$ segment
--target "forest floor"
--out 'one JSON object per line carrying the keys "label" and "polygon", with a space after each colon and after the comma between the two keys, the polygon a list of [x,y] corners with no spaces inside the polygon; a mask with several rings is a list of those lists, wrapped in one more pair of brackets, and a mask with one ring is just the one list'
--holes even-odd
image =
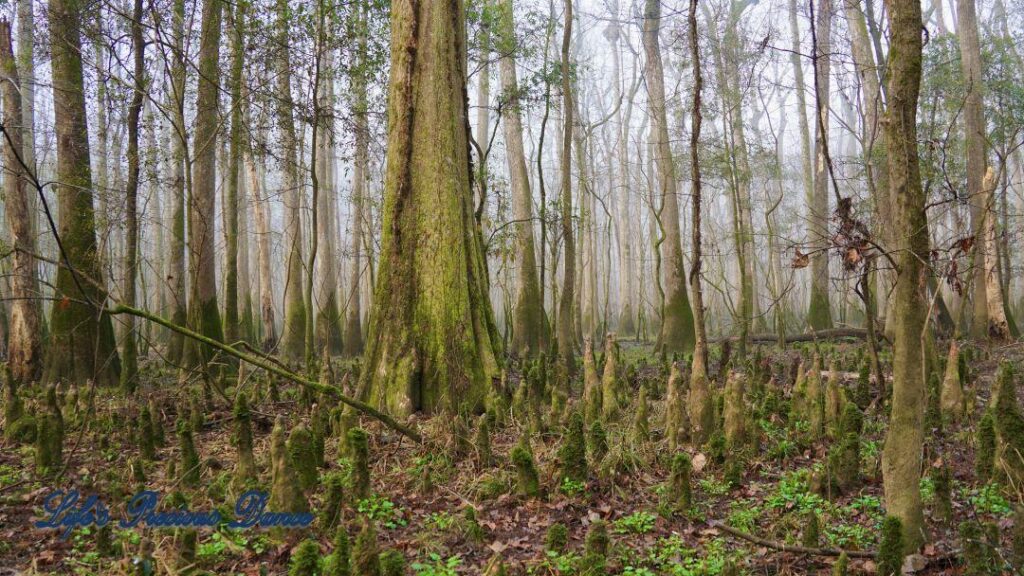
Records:
{"label": "forest floor", "polygon": [[[861,442],[863,483],[855,490],[829,498],[811,491],[811,475],[825,462],[829,441],[806,442],[785,417],[795,357],[810,358],[810,347],[759,348],[772,377],[765,389],[747,394],[759,439],[728,481],[729,455],[690,449],[693,460],[693,506],[686,514],[673,513],[665,498],[671,456],[662,433],[666,371],[646,346],[624,342],[620,363],[629,400],[643,384],[651,392],[650,441],[632,441],[630,417],[608,424],[608,450],[600,465],[592,465],[587,483],[562,482],[558,456],[562,426],[548,424],[532,442],[544,496],[530,500],[516,495],[516,474],[507,456],[526,426],[514,418],[493,430],[494,466],[480,466],[472,446],[462,458],[451,458],[458,448],[446,442],[447,418],[413,421],[435,448],[418,445],[365,417],[360,422],[369,433],[373,496],[344,506],[342,519],[354,541],[361,515],[375,520],[380,548],[400,551],[409,563],[408,574],[480,574],[492,556],[501,555],[509,574],[573,574],[579,571],[588,526],[598,519],[606,520],[610,535],[608,574],[716,575],[733,564],[746,574],[829,574],[835,558],[782,551],[740,538],[714,526],[715,521],[776,544],[800,545],[812,511],[820,519],[819,547],[875,551],[884,514],[880,464],[886,426],[884,414],[874,406],[866,412]],[[77,528],[64,540],[56,529],[33,526],[43,515],[43,501],[56,487],[98,492],[116,517],[136,485],[129,465],[139,456],[131,424],[140,406],[101,389],[91,417],[66,409],[65,472],[59,482],[35,474],[32,446],[0,439],[0,574],[135,574],[134,563],[152,546],[157,573],[171,573],[176,559],[173,531],[166,529],[114,529],[111,549],[98,549],[96,528]],[[930,540],[921,552],[927,563],[921,574],[960,574],[957,527],[969,518],[995,523],[1003,529],[1002,550],[1008,554],[1012,505],[1009,493],[995,484],[979,484],[974,471],[974,427],[987,404],[997,364],[1005,359],[1017,364],[1024,358],[1024,345],[981,350],[970,366],[976,406],[966,422],[927,433],[926,464],[930,470],[944,462],[952,468],[953,521],[943,522],[934,517],[934,485],[928,472],[921,483]],[[303,538],[317,538],[324,555],[330,552],[333,533],[314,527],[283,532],[205,528],[199,531],[196,564],[201,574],[286,574],[291,553]],[[201,486],[189,493],[192,510],[233,507],[237,493],[230,488],[236,453],[232,445],[231,406],[216,394],[207,402],[204,426],[195,441],[204,463]],[[166,496],[177,488],[166,464],[179,456],[172,429],[183,388],[154,364],[145,367],[140,396],[152,396],[160,410],[167,441],[154,462],[145,463],[145,487]],[[269,433],[276,415],[285,415],[293,423],[306,417],[297,390],[283,386],[279,403],[264,398],[252,406],[256,459],[262,488],[270,490]],[[823,353],[837,362],[848,391],[856,385],[861,343],[826,345]],[[349,460],[338,457],[338,437],[328,438],[322,475],[352,468]],[[546,532],[556,522],[568,527],[569,545],[560,551],[546,550]],[[853,558],[850,573],[875,573],[873,560]],[[314,513],[324,507],[324,482],[308,495]],[[774,412],[757,396],[772,388],[781,392]],[[474,507],[481,533],[466,520],[466,507]],[[711,362],[714,373],[721,352],[715,347]],[[40,402],[44,393],[27,389]]]}

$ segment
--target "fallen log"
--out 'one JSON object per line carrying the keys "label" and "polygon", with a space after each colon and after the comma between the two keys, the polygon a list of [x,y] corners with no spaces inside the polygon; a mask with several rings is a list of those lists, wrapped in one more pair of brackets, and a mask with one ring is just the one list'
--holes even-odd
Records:
{"label": "fallen log", "polygon": [[[786,343],[812,342],[818,340],[829,340],[849,338],[854,339],[867,339],[867,333],[866,329],[852,328],[837,328],[799,334],[791,334],[784,337]],[[779,339],[778,334],[765,333],[747,335],[747,341],[751,343],[776,343]],[[715,343],[721,343],[726,341],[735,342],[739,340],[739,336],[730,336],[711,340]]]}

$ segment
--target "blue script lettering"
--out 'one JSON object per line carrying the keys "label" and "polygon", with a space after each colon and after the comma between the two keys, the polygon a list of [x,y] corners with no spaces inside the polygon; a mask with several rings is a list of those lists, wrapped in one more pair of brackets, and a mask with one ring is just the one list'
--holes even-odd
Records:
{"label": "blue script lettering", "polygon": [[133,528],[141,524],[154,527],[214,527],[221,521],[220,513],[216,510],[207,512],[194,512],[183,508],[178,510],[162,511],[156,509],[159,502],[158,494],[153,491],[140,491],[127,504],[125,508],[125,515],[119,522],[120,528]]}
{"label": "blue script lettering", "polygon": [[73,489],[68,491],[57,490],[49,495],[44,501],[43,509],[49,517],[35,522],[36,528],[64,528],[60,538],[65,541],[74,528],[94,525],[101,528],[107,525],[110,520],[109,510],[103,502],[95,495],[87,496],[79,505],[80,493]]}
{"label": "blue script lettering", "polygon": [[269,500],[268,493],[251,489],[243,494],[236,500],[235,513],[236,519],[227,526],[234,529],[245,528],[251,528],[258,525],[263,528],[277,527],[290,528],[301,528],[308,527],[314,520],[313,514],[300,512],[266,512],[265,509]]}

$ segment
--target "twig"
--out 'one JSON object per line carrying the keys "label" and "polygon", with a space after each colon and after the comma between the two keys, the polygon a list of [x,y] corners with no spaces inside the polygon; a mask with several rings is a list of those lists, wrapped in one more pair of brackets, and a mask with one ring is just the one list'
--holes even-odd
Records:
{"label": "twig", "polygon": [[720,521],[713,520],[709,522],[710,526],[734,536],[771,549],[805,555],[837,557],[845,553],[847,557],[873,559],[877,555],[875,551],[844,550],[831,548],[813,548],[789,545],[757,537],[729,526]]}

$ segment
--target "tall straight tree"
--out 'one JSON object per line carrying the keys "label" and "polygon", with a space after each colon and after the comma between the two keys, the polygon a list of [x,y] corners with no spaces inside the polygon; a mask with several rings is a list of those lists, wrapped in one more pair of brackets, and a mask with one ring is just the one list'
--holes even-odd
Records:
{"label": "tall straight tree", "polygon": [[60,257],[64,265],[58,268],[55,289],[56,302],[51,311],[51,337],[43,377],[43,381],[54,382],[67,379],[79,385],[91,380],[101,385],[117,384],[120,366],[110,317],[104,312],[105,292],[96,282],[101,277],[98,259],[86,114],[80,24],[82,20],[82,0],[52,0],[48,5],[57,161],[56,173],[59,221]]}
{"label": "tall straight tree", "polygon": [[891,195],[897,206],[897,224],[894,232],[898,257],[898,270],[892,321],[894,325],[893,384],[891,415],[882,460],[882,466],[887,513],[901,519],[905,551],[915,551],[924,542],[923,519],[919,485],[922,473],[922,449],[924,437],[925,371],[925,334],[928,305],[926,294],[929,254],[929,241],[926,211],[926,198],[921,185],[916,120],[922,69],[922,14],[919,0],[890,0],[887,4],[891,34],[887,77],[888,111],[885,126],[888,149],[888,181]]}
{"label": "tall straight tree", "polygon": [[[171,320],[178,325],[185,325],[188,321],[187,305],[186,242],[186,197],[188,188],[185,181],[189,178],[186,169],[186,158],[188,154],[188,136],[186,132],[184,112],[185,104],[186,73],[185,58],[185,0],[175,0],[173,7],[172,28],[173,45],[169,89],[167,93],[167,105],[170,110],[170,146],[169,159],[170,167],[168,196],[171,200],[171,236],[167,275],[171,296]],[[185,348],[185,336],[171,331],[168,349],[168,360],[175,363],[182,361]]]}
{"label": "tall straight tree", "polygon": [[[218,98],[220,74],[219,59],[223,0],[204,0],[201,25],[195,129],[194,158],[192,169],[192,192],[189,204],[189,247],[190,275],[189,324],[192,329],[215,340],[223,340],[223,334],[217,300],[216,275],[216,264],[214,248],[215,231],[216,153],[219,120],[218,113]],[[193,364],[210,360],[212,348],[194,343],[189,346]]]}
{"label": "tall straight tree", "polygon": [[326,348],[332,356],[342,353],[342,328],[337,295],[336,247],[335,218],[333,208],[336,204],[336,188],[334,170],[334,155],[335,133],[334,111],[335,101],[333,68],[334,64],[333,55],[330,49],[326,49],[321,66],[319,85],[320,90],[317,117],[320,124],[317,133],[316,171],[318,187],[316,221],[317,246],[322,255],[317,258],[315,263],[318,277],[316,296],[317,309],[316,328],[316,349],[321,352]]}
{"label": "tall straight tree", "polygon": [[352,180],[352,217],[350,242],[351,264],[350,284],[347,301],[347,315],[343,343],[345,357],[357,356],[363,352],[361,285],[364,264],[363,253],[365,225],[364,209],[369,156],[368,148],[369,136],[367,88],[368,66],[367,54],[368,42],[368,17],[366,3],[361,1],[357,5],[356,27],[357,41],[356,62],[351,72],[353,104],[355,150]]}
{"label": "tall straight tree", "polygon": [[232,344],[242,336],[239,323],[239,220],[239,199],[241,160],[243,150],[242,115],[243,109],[242,92],[243,69],[245,57],[245,34],[247,1],[241,1],[236,3],[233,11],[228,10],[228,27],[230,31],[232,52],[229,85],[231,100],[229,144],[230,148],[227,163],[227,179],[225,208],[224,212],[226,244],[225,267],[225,303],[224,332],[226,340]]}
{"label": "tall straight tree", "polygon": [[995,268],[986,265],[986,260],[996,260],[997,244],[989,242],[986,231],[987,221],[996,218],[992,201],[994,188],[988,189],[983,185],[987,167],[987,138],[983,98],[982,62],[975,0],[957,0],[957,31],[960,44],[961,64],[966,94],[963,106],[966,158],[967,191],[970,210],[972,232],[976,238],[972,271],[972,288],[973,310],[970,333],[974,339],[1005,339],[1010,336],[1007,320],[1004,312],[998,274],[989,274],[987,270]]}
{"label": "tall straight tree", "polygon": [[813,330],[824,330],[832,327],[831,311],[829,297],[829,234],[828,230],[829,210],[829,168],[826,156],[829,136],[829,112],[831,44],[832,0],[820,0],[816,13],[813,61],[814,65],[816,110],[815,151],[813,191],[809,204],[810,245],[813,249],[811,257],[811,273],[812,277],[808,315],[808,323]]}
{"label": "tall straight tree", "polygon": [[286,274],[284,290],[284,322],[281,339],[281,351],[284,357],[290,360],[304,359],[307,315],[304,300],[303,263],[302,257],[303,237],[301,215],[302,187],[299,176],[298,140],[293,116],[294,105],[291,93],[290,22],[290,10],[287,0],[277,0],[276,19],[276,48],[278,52],[274,59],[277,84],[276,113],[282,148],[283,190],[285,208]]}
{"label": "tall straight tree", "polygon": [[483,241],[473,213],[466,79],[464,8],[462,0],[397,0],[391,7],[391,70],[388,99],[388,134],[380,262],[359,395],[396,414],[453,410],[464,404],[473,410],[481,407],[493,376],[498,375],[500,346],[489,302]]}
{"label": "tall straight tree", "polygon": [[10,273],[10,313],[7,346],[8,360],[11,376],[18,382],[29,383],[38,379],[42,366],[41,316],[38,303],[39,289],[34,257],[35,243],[30,223],[33,216],[29,199],[36,191],[30,187],[29,177],[24,164],[24,138],[27,131],[23,124],[25,117],[22,112],[22,84],[19,78],[11,40],[11,27],[9,21],[4,20],[0,22],[0,95],[2,99],[4,123],[3,162],[5,212],[11,244],[16,250],[13,255]]}
{"label": "tall straight tree", "polygon": [[[127,150],[128,170],[125,194],[126,200],[124,270],[122,298],[126,305],[134,307],[136,303],[136,284],[138,277],[139,228],[138,217],[138,196],[140,176],[140,117],[146,92],[145,63],[145,44],[143,34],[143,0],[134,0],[130,28],[133,56],[133,89],[128,111],[127,126],[128,146]],[[125,324],[122,343],[122,357],[121,386],[126,393],[134,393],[138,372],[138,351],[134,317],[128,316],[123,320]]]}
{"label": "tall straight tree", "polygon": [[560,159],[561,188],[560,199],[560,213],[563,241],[565,246],[562,291],[558,306],[557,329],[557,344],[558,354],[567,374],[574,364],[575,346],[574,314],[575,302],[576,250],[574,232],[572,228],[572,193],[571,162],[573,131],[573,118],[574,108],[571,77],[570,50],[573,16],[573,0],[565,0],[565,8],[560,67],[562,95],[563,128],[562,133],[562,155]]}
{"label": "tall straight tree", "polygon": [[541,300],[535,249],[532,195],[524,148],[520,101],[520,93],[515,60],[516,44],[513,0],[502,0],[498,7],[497,46],[500,57],[499,63],[503,106],[501,110],[507,159],[511,185],[517,261],[516,278],[516,301],[513,309],[512,352],[522,355],[541,353],[545,348],[546,332],[544,312]]}
{"label": "tall straight tree", "polygon": [[664,231],[663,253],[665,262],[664,281],[665,296],[662,322],[658,342],[665,353],[693,353],[695,341],[694,320],[686,289],[686,276],[683,258],[679,222],[680,218],[676,172],[669,139],[663,69],[660,46],[661,0],[646,0],[644,9],[642,38],[646,60],[645,67],[646,84],[648,91],[657,185],[663,205],[660,218]]}

